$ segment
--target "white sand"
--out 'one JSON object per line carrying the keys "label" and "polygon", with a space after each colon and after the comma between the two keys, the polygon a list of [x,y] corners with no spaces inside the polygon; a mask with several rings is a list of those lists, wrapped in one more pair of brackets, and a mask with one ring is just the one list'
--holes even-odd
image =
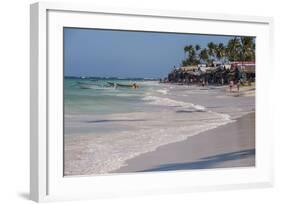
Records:
{"label": "white sand", "polygon": [[255,166],[255,113],[251,113],[240,118],[235,122],[207,131],[189,138],[183,142],[179,142],[160,147],[156,151],[144,154],[127,161],[127,166],[121,168],[121,169],[113,171],[113,173],[139,172],[140,171],[162,171],[175,170],[198,169],[230,167],[242,167]]}

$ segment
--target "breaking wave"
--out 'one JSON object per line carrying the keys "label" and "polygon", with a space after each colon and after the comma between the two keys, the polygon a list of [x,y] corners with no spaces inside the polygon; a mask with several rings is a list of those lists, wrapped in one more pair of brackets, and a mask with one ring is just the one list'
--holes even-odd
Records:
{"label": "breaking wave", "polygon": [[177,107],[182,109],[180,110],[193,111],[205,111],[206,109],[204,106],[198,105],[192,103],[175,100],[168,98],[164,97],[152,96],[146,96],[142,98],[144,99],[142,100],[147,101],[148,104],[161,106],[172,107]]}

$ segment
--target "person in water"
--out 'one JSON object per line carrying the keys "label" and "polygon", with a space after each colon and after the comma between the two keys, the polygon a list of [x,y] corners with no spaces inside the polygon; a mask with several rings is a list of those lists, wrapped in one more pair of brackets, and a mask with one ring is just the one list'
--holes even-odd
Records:
{"label": "person in water", "polygon": [[139,86],[135,83],[133,83],[132,87],[134,88],[132,89],[137,89],[138,87]]}

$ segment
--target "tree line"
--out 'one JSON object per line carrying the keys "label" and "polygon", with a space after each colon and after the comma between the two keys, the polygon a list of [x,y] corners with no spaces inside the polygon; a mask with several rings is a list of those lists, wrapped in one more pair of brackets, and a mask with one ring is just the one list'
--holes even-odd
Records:
{"label": "tree line", "polygon": [[182,62],[182,66],[197,65],[201,63],[210,64],[215,60],[223,62],[234,61],[255,61],[255,41],[254,37],[244,37],[235,37],[229,40],[226,45],[222,43],[217,44],[213,42],[209,42],[205,48],[201,48],[200,45],[186,45],[184,48],[185,58]]}

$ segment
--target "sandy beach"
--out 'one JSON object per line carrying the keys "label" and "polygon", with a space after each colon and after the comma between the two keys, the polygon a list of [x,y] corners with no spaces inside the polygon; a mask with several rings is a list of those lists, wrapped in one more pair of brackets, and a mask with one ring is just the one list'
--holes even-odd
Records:
{"label": "sandy beach", "polygon": [[143,154],[130,160],[126,161],[127,166],[122,167],[118,170],[112,171],[115,173],[141,172],[150,171],[165,171],[176,170],[199,169],[203,169],[227,167],[244,167],[255,166],[255,114],[254,112],[237,119],[236,121],[202,133],[191,137],[184,141],[174,143],[160,147],[155,151]]}

